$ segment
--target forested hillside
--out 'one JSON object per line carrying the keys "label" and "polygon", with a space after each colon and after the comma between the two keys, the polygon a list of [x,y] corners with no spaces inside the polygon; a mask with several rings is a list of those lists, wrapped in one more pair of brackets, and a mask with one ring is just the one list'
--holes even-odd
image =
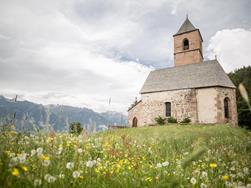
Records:
{"label": "forested hillside", "polygon": [[[238,88],[238,86],[241,82],[244,85],[246,89],[249,94],[249,100],[251,100],[251,66],[247,66],[249,67],[244,67],[228,74],[230,78],[236,86]],[[237,97],[237,103],[238,117],[239,125],[243,127],[245,126],[246,127],[250,129],[251,129],[251,112],[249,111],[247,103],[244,100],[241,96],[239,90],[237,89],[236,95]]]}

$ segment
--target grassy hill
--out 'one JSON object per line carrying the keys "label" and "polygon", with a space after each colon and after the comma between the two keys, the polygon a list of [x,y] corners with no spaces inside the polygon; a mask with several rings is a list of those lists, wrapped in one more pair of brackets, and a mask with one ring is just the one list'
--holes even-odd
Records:
{"label": "grassy hill", "polygon": [[243,129],[237,128],[233,128],[224,125],[212,126],[185,126],[174,125],[167,126],[136,128],[132,128],[109,131],[90,136],[83,135],[77,136],[66,134],[51,134],[39,133],[35,135],[30,135],[18,134],[14,132],[2,132],[0,138],[0,182],[3,187],[92,187],[169,187],[226,187],[247,186],[251,184],[251,176],[250,172],[251,164],[251,133]]}

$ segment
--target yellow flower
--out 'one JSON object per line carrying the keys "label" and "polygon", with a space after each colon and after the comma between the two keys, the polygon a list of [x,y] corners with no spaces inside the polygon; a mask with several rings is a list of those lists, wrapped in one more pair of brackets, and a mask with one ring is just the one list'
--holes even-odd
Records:
{"label": "yellow flower", "polygon": [[217,167],[217,164],[215,163],[210,163],[210,167],[213,169]]}
{"label": "yellow flower", "polygon": [[223,177],[222,175],[222,179],[226,181],[229,180],[229,176],[228,175],[224,175]]}
{"label": "yellow flower", "polygon": [[152,178],[151,177],[147,177],[146,179],[145,177],[145,181],[147,181],[151,182],[152,180]]}
{"label": "yellow flower", "polygon": [[41,159],[45,161],[47,160],[48,161],[50,159],[48,155],[43,155],[42,154]]}
{"label": "yellow flower", "polygon": [[28,170],[29,169],[25,166],[21,166],[21,167],[23,170],[23,171],[27,172]]}
{"label": "yellow flower", "polygon": [[19,170],[17,168],[13,168],[11,173],[12,173],[13,176],[19,176]]}

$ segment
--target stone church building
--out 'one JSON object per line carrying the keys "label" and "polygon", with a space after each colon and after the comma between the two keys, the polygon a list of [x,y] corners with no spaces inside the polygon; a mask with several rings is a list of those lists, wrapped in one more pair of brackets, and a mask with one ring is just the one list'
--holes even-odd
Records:
{"label": "stone church building", "polygon": [[233,125],[237,125],[236,93],[236,88],[223,69],[217,60],[218,59],[204,61],[202,44],[203,40],[199,29],[195,28],[187,17],[185,21],[181,26],[177,33],[173,35],[174,41],[174,67],[161,69],[150,72],[140,92],[141,96],[141,100],[134,102],[128,110],[128,121],[130,126],[134,127],[155,124],[155,117],[160,116],[164,118],[172,116],[179,122],[188,117],[191,119],[191,123],[207,124],[226,123],[230,123]]}

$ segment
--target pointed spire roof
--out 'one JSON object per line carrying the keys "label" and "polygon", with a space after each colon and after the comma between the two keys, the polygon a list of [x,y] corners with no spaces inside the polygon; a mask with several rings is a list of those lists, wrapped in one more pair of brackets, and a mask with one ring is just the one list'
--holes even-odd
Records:
{"label": "pointed spire roof", "polygon": [[195,26],[192,24],[188,18],[188,16],[187,16],[185,21],[184,22],[181,26],[177,33],[175,35],[181,34],[184,33],[191,31],[192,31],[196,30]]}
{"label": "pointed spire roof", "polygon": [[[200,33],[199,29],[195,28],[195,27],[191,22],[188,17],[188,16],[187,14],[186,19],[179,29],[177,33],[172,36],[174,36],[189,32],[193,31],[198,30],[199,32]],[[203,42],[203,40],[201,34],[200,35]]]}

